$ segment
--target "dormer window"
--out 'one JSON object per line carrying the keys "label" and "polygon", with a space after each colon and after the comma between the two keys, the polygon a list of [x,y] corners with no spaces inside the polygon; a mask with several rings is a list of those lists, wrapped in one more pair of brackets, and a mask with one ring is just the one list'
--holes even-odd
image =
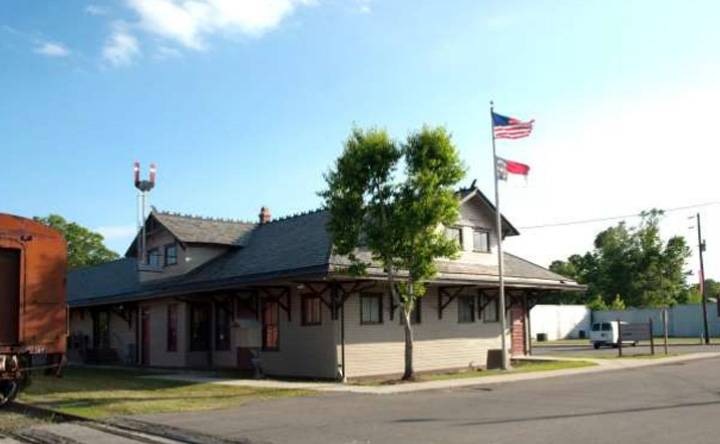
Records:
{"label": "dormer window", "polygon": [[490,252],[490,235],[489,231],[485,230],[479,230],[475,229],[473,233],[473,251],[486,253]]}
{"label": "dormer window", "polygon": [[177,245],[173,243],[174,244],[169,244],[164,247],[165,259],[165,266],[172,265],[176,265],[178,262],[177,249]]}
{"label": "dormer window", "polygon": [[463,245],[462,232],[462,228],[460,227],[449,227],[445,229],[445,234],[447,239],[457,241],[461,249],[462,249]]}
{"label": "dormer window", "polygon": [[160,256],[160,252],[158,248],[154,248],[147,251],[147,263],[149,266],[156,267],[160,267],[161,265]]}

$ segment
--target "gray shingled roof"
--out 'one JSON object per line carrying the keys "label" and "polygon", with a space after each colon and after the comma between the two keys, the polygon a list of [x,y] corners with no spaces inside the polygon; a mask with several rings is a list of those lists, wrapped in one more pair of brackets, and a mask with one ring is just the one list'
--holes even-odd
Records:
{"label": "gray shingled roof", "polygon": [[157,211],[152,211],[152,215],[177,238],[184,243],[198,243],[240,246],[246,246],[253,230],[258,225],[254,223],[227,220],[204,218]]}
{"label": "gray shingled roof", "polygon": [[328,216],[327,211],[317,211],[298,216],[277,220],[256,227],[246,247],[228,253],[202,268],[187,279],[188,282],[196,282],[229,279],[244,276],[262,275],[327,266],[331,247],[330,239],[326,227]]}
{"label": "gray shingled roof", "polygon": [[[222,239],[228,245],[236,245],[242,247],[229,249],[225,254],[205,264],[185,275],[144,284],[139,284],[135,259],[127,259],[71,272],[68,281],[68,298],[72,306],[95,302],[99,298],[114,302],[123,298],[131,299],[146,298],[182,292],[208,290],[220,287],[281,277],[290,278],[306,273],[326,274],[347,264],[347,258],[332,255],[330,236],[326,228],[329,215],[326,211],[316,211],[260,225],[218,221],[157,213],[167,227],[183,240],[190,242],[207,242]],[[573,281],[511,254],[505,253],[506,276],[518,281],[524,279],[532,283],[545,282],[549,288],[579,288]],[[497,278],[497,268],[493,266],[452,261],[439,263],[439,271],[441,275],[461,276],[464,280],[475,282],[493,282],[493,277]],[[205,231],[212,231],[213,227],[218,227],[225,232],[217,236]]]}
{"label": "gray shingled roof", "polygon": [[67,295],[68,303],[72,305],[75,301],[94,299],[101,299],[138,292],[141,288],[138,277],[136,258],[124,258],[109,263],[87,267],[72,271],[68,274],[67,285]]}

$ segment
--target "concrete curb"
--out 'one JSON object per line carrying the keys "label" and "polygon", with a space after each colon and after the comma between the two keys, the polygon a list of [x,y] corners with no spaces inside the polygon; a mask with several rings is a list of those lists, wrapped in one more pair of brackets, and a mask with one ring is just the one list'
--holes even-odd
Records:
{"label": "concrete curb", "polygon": [[357,386],[334,383],[289,382],[266,380],[227,380],[213,378],[185,375],[174,375],[142,376],[147,378],[173,380],[189,382],[218,384],[232,386],[242,386],[264,388],[291,389],[298,389],[328,392],[338,392],[362,394],[386,395],[417,392],[421,391],[449,389],[479,386],[571,376],[611,371],[627,370],[703,359],[720,358],[720,353],[697,353],[658,359],[601,359],[556,357],[548,356],[528,358],[528,360],[545,360],[549,361],[560,360],[575,360],[593,362],[596,366],[571,369],[490,376],[485,377],[416,382],[382,386]]}

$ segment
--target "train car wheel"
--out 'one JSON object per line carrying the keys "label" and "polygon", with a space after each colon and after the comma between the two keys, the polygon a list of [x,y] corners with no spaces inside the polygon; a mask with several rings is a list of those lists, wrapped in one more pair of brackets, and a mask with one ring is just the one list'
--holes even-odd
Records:
{"label": "train car wheel", "polygon": [[18,382],[13,380],[13,381],[6,380],[4,381],[0,381],[0,408],[5,406],[14,400],[17,394],[18,390]]}

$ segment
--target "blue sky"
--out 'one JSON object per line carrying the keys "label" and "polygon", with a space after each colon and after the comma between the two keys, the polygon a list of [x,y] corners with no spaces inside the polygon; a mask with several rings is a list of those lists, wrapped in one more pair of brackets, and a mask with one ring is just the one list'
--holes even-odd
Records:
{"label": "blue sky", "polygon": [[[123,253],[135,222],[135,193],[131,180],[132,162],[158,163],[158,185],[150,200],[160,209],[220,217],[255,219],[261,205],[268,205],[276,217],[318,207],[323,172],[331,165],[352,125],[384,127],[398,139],[425,123],[445,125],[451,132],[468,167],[467,184],[476,177],[481,188],[492,195],[488,100],[494,99],[499,111],[516,117],[536,119],[536,132],[527,140],[501,143],[500,155],[532,165],[530,182],[503,184],[503,210],[518,227],[720,201],[716,179],[720,138],[714,131],[720,111],[720,1],[520,1],[250,0],[243,2],[228,0],[121,0],[95,1],[5,0],[0,5],[0,183],[3,196],[0,211],[28,216],[58,213],[106,234],[108,245]],[[507,243],[510,250],[543,264],[589,248],[595,234],[609,223],[524,231],[522,236]],[[708,242],[708,276],[720,275],[720,211],[711,206],[702,208]],[[671,213],[663,224],[664,235],[690,235],[689,210]]]}

